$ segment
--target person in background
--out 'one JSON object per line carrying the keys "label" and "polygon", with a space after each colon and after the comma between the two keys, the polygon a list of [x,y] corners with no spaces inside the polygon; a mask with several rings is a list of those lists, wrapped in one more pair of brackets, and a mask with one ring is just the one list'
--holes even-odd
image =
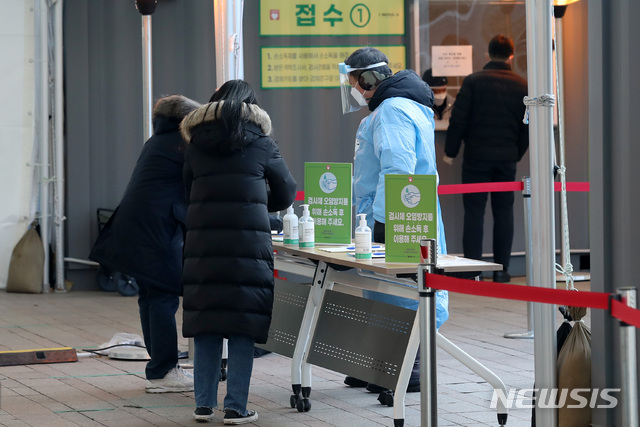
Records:
{"label": "person in background", "polygon": [[440,77],[432,75],[432,69],[428,69],[423,73],[422,78],[432,90],[434,94],[434,106],[432,107],[434,114],[436,130],[446,130],[448,126],[455,98],[447,93],[448,78],[444,76]]}
{"label": "person in background", "polygon": [[[394,75],[388,65],[388,59],[384,53],[372,47],[365,47],[355,51],[340,66],[343,109],[344,114],[366,106],[372,112],[361,121],[356,134],[356,148],[354,162],[354,190],[356,214],[366,213],[369,225],[373,231],[373,241],[383,243],[385,239],[385,186],[384,175],[389,174],[416,174],[437,175],[434,133],[433,93],[424,81],[412,70],[401,70]],[[371,291],[365,291],[364,297],[415,310],[418,306],[418,301]],[[448,319],[448,295],[446,291],[436,293],[436,322],[438,328]],[[344,382],[352,387],[366,386],[368,391],[381,393],[378,400],[388,405],[382,394],[388,391],[379,386],[348,376]],[[437,201],[438,221],[437,239],[438,253],[447,254],[446,242],[439,201]],[[419,358],[417,356],[407,390],[413,392],[419,391]]]}
{"label": "person in background", "polygon": [[293,203],[296,193],[296,183],[271,136],[272,127],[269,115],[257,105],[255,93],[249,84],[241,80],[230,80],[222,85],[213,95],[208,103],[186,117],[182,124],[182,133],[187,144],[184,169],[184,179],[189,199],[183,273],[184,296],[183,301],[183,333],[185,337],[194,337],[195,419],[201,422],[212,420],[218,403],[217,395],[222,353],[223,338],[228,338],[228,364],[227,391],[224,401],[224,424],[242,424],[255,421],[259,416],[255,411],[246,409],[254,355],[254,343],[266,343],[271,320],[274,295],[274,263],[269,213],[283,210]]}
{"label": "person in background", "polygon": [[[515,181],[517,165],[528,149],[529,141],[528,126],[522,122],[525,111],[523,99],[528,93],[527,81],[510,70],[514,52],[514,45],[511,39],[503,35],[497,35],[491,39],[488,48],[489,61],[482,70],[469,75],[464,79],[454,105],[446,137],[444,162],[451,165],[458,153],[463,141],[465,145],[462,169],[462,184]],[[494,262],[502,265],[504,270],[494,272],[493,277],[494,282],[510,282],[509,268],[514,228],[514,216],[513,212],[514,192],[491,192],[491,204],[494,222],[493,233],[493,248]],[[463,240],[464,257],[474,259],[482,259],[484,216],[488,193],[463,193],[464,217]]]}
{"label": "person in background", "polygon": [[185,116],[201,105],[179,94],[161,98],[155,103],[152,114],[153,135],[144,145],[120,204],[102,230],[88,257],[113,271],[120,271],[134,277],[139,288],[138,301],[143,336],[150,359],[145,368],[146,381],[146,392],[153,393],[193,391],[194,385],[193,376],[178,366],[178,340],[175,316],[180,304],[182,264],[183,232],[187,204],[182,176],[185,143],[180,133],[180,123]]}

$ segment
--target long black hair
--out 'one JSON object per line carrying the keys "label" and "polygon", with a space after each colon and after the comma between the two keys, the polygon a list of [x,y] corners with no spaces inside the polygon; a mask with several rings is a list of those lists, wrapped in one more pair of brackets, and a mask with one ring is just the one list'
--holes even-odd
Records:
{"label": "long black hair", "polygon": [[209,102],[218,102],[217,109],[215,116],[219,118],[228,133],[229,143],[229,149],[234,150],[242,147],[244,139],[243,124],[246,120],[243,114],[243,104],[258,104],[254,90],[248,83],[242,80],[229,80],[222,85],[211,97]]}

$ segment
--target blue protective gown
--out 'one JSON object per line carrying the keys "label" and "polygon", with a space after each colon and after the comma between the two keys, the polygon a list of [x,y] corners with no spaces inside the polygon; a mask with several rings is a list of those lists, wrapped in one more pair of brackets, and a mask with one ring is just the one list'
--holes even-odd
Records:
{"label": "blue protective gown", "polygon": [[[370,114],[362,120],[356,134],[356,144],[354,164],[354,192],[357,214],[366,213],[369,226],[373,229],[374,220],[385,223],[385,189],[384,174],[405,174],[438,175],[437,171],[434,139],[435,123],[432,109],[433,97],[431,89],[411,70],[403,70],[381,83],[369,103]],[[417,309],[418,301],[370,291],[365,291],[365,297],[410,309]],[[437,293],[436,304],[436,322],[438,328],[448,319],[448,292],[442,291]],[[437,244],[439,253],[447,254],[445,234],[439,200],[437,204],[438,226]]]}

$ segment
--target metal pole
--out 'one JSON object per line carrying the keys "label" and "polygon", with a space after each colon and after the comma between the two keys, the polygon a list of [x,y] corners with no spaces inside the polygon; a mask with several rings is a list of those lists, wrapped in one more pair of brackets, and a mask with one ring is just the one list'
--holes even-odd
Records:
{"label": "metal pole", "polygon": [[144,122],[143,129],[143,141],[147,141],[153,133],[152,128],[152,57],[151,36],[151,15],[142,15],[142,40],[143,62],[143,118]]}
{"label": "metal pole", "polygon": [[244,79],[243,45],[243,29],[242,24],[244,4],[244,0],[232,0],[232,6],[227,10],[228,15],[227,18],[232,35],[228,39],[230,40],[230,44],[228,48],[229,60],[229,74],[228,79]]}
{"label": "metal pole", "polygon": [[244,4],[244,0],[214,0],[214,21],[216,64],[216,84],[218,88],[227,81],[235,79],[244,79],[243,44],[243,32],[242,25]]}
{"label": "metal pole", "polygon": [[54,126],[55,160],[54,158],[55,172],[54,202],[56,235],[55,242],[56,288],[56,292],[65,292],[64,257],[64,223],[65,219],[64,212],[65,197],[64,186],[64,135],[63,128],[64,124],[63,81],[63,33],[62,29],[63,21],[63,0],[58,0],[53,5],[55,18],[54,25],[55,29],[54,38],[55,53],[54,57],[55,67],[55,75],[54,79],[55,91]]}
{"label": "metal pole", "polygon": [[49,72],[48,49],[48,6],[46,0],[36,1],[37,7],[35,14],[39,31],[38,45],[39,65],[38,73],[39,83],[37,127],[38,125],[39,151],[40,183],[39,187],[40,193],[39,205],[40,213],[40,235],[44,250],[44,263],[42,287],[42,292],[47,294],[50,290],[49,263],[50,257],[49,245],[50,241],[50,227],[49,223],[50,209],[50,184],[49,127]]}
{"label": "metal pole", "polygon": [[[556,17],[555,20],[556,44],[555,42],[556,54],[557,84],[557,96],[558,100],[557,104],[558,120],[559,158],[561,167],[565,166],[565,144],[564,121],[565,117],[564,102],[564,73],[562,17]],[[570,253],[568,245],[568,239],[567,206],[566,193],[560,193],[561,210],[560,217],[561,231],[563,235],[562,243],[560,247],[561,262],[564,268],[570,260]],[[563,185],[563,190],[566,190],[566,179],[563,169],[561,177]],[[567,229],[566,237],[564,234]],[[563,276],[562,280],[566,280]],[[566,245],[565,238],[567,239]]]}
{"label": "metal pole", "polygon": [[[620,324],[620,367],[621,387],[622,409],[622,425],[626,427],[637,427],[639,422],[638,405],[637,407],[638,395],[638,382],[636,344],[636,332],[635,327],[626,323],[621,321]],[[621,295],[623,303],[632,308],[637,308],[636,292],[636,288],[620,288],[616,291]]]}
{"label": "metal pole", "polygon": [[[531,257],[533,252],[531,234],[532,230],[531,217],[531,183],[529,177],[522,177],[523,185],[524,220],[525,230],[525,253],[526,275],[526,285],[531,287],[532,269],[532,262]],[[527,331],[516,333],[505,333],[503,337],[514,339],[530,339],[534,338],[533,325],[534,327],[533,312],[533,303],[529,301],[527,303]]]}
{"label": "metal pole", "polygon": [[[532,193],[537,201],[532,206],[532,257],[535,261],[532,272],[532,285],[549,288],[555,287],[554,185],[553,180],[553,105],[539,102],[535,105],[529,106],[529,126]],[[551,0],[526,0],[526,18],[529,97],[540,101],[553,95],[552,30],[553,6]],[[535,303],[533,307],[535,340],[534,344],[535,372],[535,388],[551,390],[556,387],[556,359],[557,349],[555,323],[556,305]],[[536,422],[546,427],[555,427],[558,421],[555,408],[536,406]]]}
{"label": "metal pole", "polygon": [[421,427],[437,427],[437,386],[436,341],[436,299],[435,290],[429,287],[425,280],[425,273],[435,273],[437,260],[436,239],[424,239],[420,241],[421,249],[421,263],[418,267],[418,276],[420,336],[420,350],[421,362],[420,367],[421,385]]}
{"label": "metal pole", "polygon": [[412,55],[413,61],[412,68],[417,71],[419,75],[422,75],[422,71],[420,68],[420,33],[420,0],[414,0],[412,4],[412,26],[413,26],[411,35],[412,39]]}

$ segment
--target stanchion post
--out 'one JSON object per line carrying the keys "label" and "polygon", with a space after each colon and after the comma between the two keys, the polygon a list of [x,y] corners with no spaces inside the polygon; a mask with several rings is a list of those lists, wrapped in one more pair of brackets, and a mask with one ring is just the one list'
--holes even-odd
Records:
{"label": "stanchion post", "polygon": [[425,273],[435,273],[437,261],[437,248],[435,239],[422,239],[420,243],[421,257],[421,262],[418,267],[418,276],[420,336],[420,350],[421,362],[420,367],[421,385],[421,427],[437,427],[437,398],[436,329],[436,295],[435,290],[429,287],[425,277]]}
{"label": "stanchion post", "polygon": [[[528,177],[522,177],[523,187],[523,191],[522,191],[524,207],[525,246],[525,259],[526,285],[531,287],[531,280],[533,273],[533,266],[531,258],[533,252],[531,235],[532,231],[531,214],[531,179]],[[505,333],[504,338],[521,339],[530,339],[534,338],[533,325],[533,303],[529,301],[527,303],[527,331],[523,332]]]}
{"label": "stanchion post", "polygon": [[151,136],[153,132],[152,125],[153,92],[152,85],[152,43],[151,39],[152,35],[152,26],[151,16],[155,11],[157,4],[157,0],[135,0],[136,7],[142,16],[142,42],[143,62],[142,66],[143,72],[143,128],[143,141],[147,141]]}
{"label": "stanchion post", "polygon": [[[639,416],[637,403],[638,399],[638,390],[636,342],[636,332],[635,327],[620,320],[620,363],[622,414],[622,426],[637,427],[639,424]],[[621,296],[623,303],[632,308],[637,308],[636,292],[636,288],[619,288],[618,292]]]}

